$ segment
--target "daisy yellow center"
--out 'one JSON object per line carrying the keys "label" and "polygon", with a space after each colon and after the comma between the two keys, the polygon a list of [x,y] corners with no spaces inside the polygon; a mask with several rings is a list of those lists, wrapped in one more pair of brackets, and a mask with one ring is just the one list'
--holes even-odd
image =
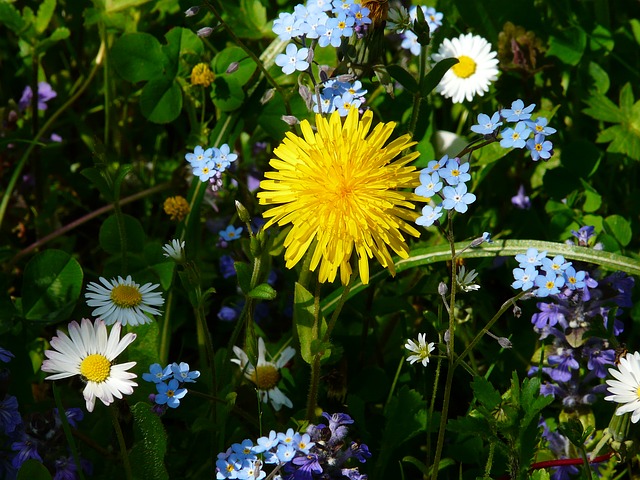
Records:
{"label": "daisy yellow center", "polygon": [[460,78],[468,78],[476,72],[477,66],[476,62],[471,58],[465,55],[458,56],[459,63],[452,67],[452,71]]}
{"label": "daisy yellow center", "polygon": [[106,357],[100,354],[91,354],[82,360],[80,367],[80,374],[89,381],[100,383],[105,381],[110,376],[111,362]]}
{"label": "daisy yellow center", "polygon": [[300,261],[307,251],[312,251],[309,268],[314,272],[317,268],[320,282],[334,281],[339,270],[341,282],[346,285],[351,277],[352,269],[350,260],[355,252],[358,258],[358,267],[362,283],[368,283],[369,275],[368,260],[374,257],[394,274],[392,252],[406,259],[409,251],[401,232],[418,237],[419,233],[410,223],[418,216],[411,201],[414,196],[410,191],[420,184],[416,167],[406,165],[420,155],[416,152],[394,160],[405,149],[413,145],[408,135],[401,136],[384,146],[393,132],[394,123],[379,124],[370,132],[373,114],[368,110],[360,120],[357,108],[350,108],[344,124],[337,110],[328,119],[316,115],[316,132],[306,120],[301,123],[303,138],[290,133],[281,145],[274,150],[275,157],[270,163],[277,171],[267,171],[258,196],[261,204],[274,206],[263,214],[269,220],[265,226],[293,224],[284,242],[286,267],[291,268]]}
{"label": "daisy yellow center", "polygon": [[139,305],[142,301],[142,295],[137,287],[128,285],[117,285],[112,289],[110,297],[115,305],[122,308],[131,308]]}
{"label": "daisy yellow center", "polygon": [[275,366],[271,365],[263,365],[257,367],[251,379],[258,389],[266,391],[270,390],[276,386],[280,379],[280,374],[278,370]]}

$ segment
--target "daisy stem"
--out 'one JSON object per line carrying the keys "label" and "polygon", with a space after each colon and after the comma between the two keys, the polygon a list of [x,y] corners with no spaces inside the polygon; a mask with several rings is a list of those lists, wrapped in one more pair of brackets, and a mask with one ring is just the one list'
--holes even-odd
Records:
{"label": "daisy stem", "polygon": [[66,440],[71,452],[80,480],[84,480],[85,479],[76,444],[72,434],[64,406],[63,406],[59,391],[54,381],[52,386],[55,403],[58,410],[58,415],[61,421]]}
{"label": "daisy stem", "polygon": [[[420,106],[423,99],[419,88],[418,90],[414,95],[412,113],[410,121],[408,128],[408,132],[413,135],[416,127],[418,118],[420,111]],[[418,77],[420,81],[425,75],[426,67],[427,47],[423,46],[421,49],[419,60],[419,70]]]}
{"label": "daisy stem", "polygon": [[120,450],[120,455],[123,465],[125,472],[125,478],[128,480],[133,480],[133,474],[131,469],[131,465],[129,460],[128,451],[125,442],[122,430],[118,418],[115,405],[108,407],[107,409],[110,413],[112,419],[112,423],[117,437]]}
{"label": "daisy stem", "polygon": [[[316,354],[311,365],[311,375],[307,403],[307,410],[306,417],[310,422],[316,418],[315,412],[317,405],[317,400],[321,366],[321,360],[325,352],[324,346],[326,345],[330,338],[331,333],[337,322],[340,312],[348,297],[351,285],[355,277],[355,271],[350,282],[343,289],[342,293],[326,329],[325,333],[322,338],[320,349]],[[320,321],[319,302],[315,302],[316,312],[317,333],[320,334]],[[319,300],[319,291],[316,289],[316,296]]]}

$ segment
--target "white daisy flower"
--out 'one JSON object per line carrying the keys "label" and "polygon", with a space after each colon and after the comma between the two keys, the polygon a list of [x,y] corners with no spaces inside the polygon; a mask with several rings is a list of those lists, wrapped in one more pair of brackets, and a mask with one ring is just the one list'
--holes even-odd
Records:
{"label": "white daisy flower", "polygon": [[151,319],[145,314],[158,315],[161,311],[153,307],[162,305],[164,301],[160,292],[151,292],[160,285],[148,283],[141,286],[133,281],[130,275],[125,280],[121,277],[109,281],[101,276],[99,280],[103,285],[93,282],[89,283],[87,287],[88,291],[85,295],[88,306],[97,308],[93,310],[92,315],[103,319],[108,326],[117,322],[122,324],[134,326],[151,322]]}
{"label": "white daisy flower", "polygon": [[616,415],[622,415],[626,413],[632,413],[631,421],[636,424],[640,419],[640,352],[636,351],[634,354],[628,353],[625,357],[621,358],[617,369],[611,368],[607,371],[617,380],[607,380],[608,391],[611,395],[605,397],[605,400],[623,404],[616,409]]}
{"label": "white daisy flower", "polygon": [[177,239],[173,239],[170,244],[166,244],[162,247],[165,253],[163,255],[168,258],[171,258],[178,262],[182,262],[184,259],[184,253],[185,241],[181,241]]}
{"label": "white daisy flower", "polygon": [[136,374],[126,371],[134,366],[136,362],[113,364],[113,360],[135,340],[137,334],[129,333],[120,339],[121,326],[118,322],[113,326],[109,335],[104,321],[97,318],[93,324],[89,319],[83,319],[81,326],[75,321],[70,323],[68,328],[69,336],[59,330],[49,343],[53,349],[44,352],[47,359],[42,362],[41,370],[53,374],[46,377],[47,380],[56,380],[78,375],[86,382],[83,394],[88,412],[93,412],[96,397],[106,405],[112,404],[114,397],[121,399],[123,394],[130,395],[137,384],[131,380],[136,378]]}
{"label": "white daisy flower", "polygon": [[418,336],[418,341],[417,343],[410,339],[405,345],[405,348],[410,351],[415,353],[415,355],[410,355],[406,360],[412,364],[419,361],[426,367],[429,362],[430,354],[435,348],[433,342],[426,344],[426,334],[421,332]]}
{"label": "white daisy flower", "polygon": [[448,70],[436,88],[437,92],[441,93],[444,97],[452,99],[453,103],[462,103],[465,99],[470,102],[476,94],[482,96],[489,91],[490,84],[497,79],[498,71],[498,64],[497,53],[491,50],[491,45],[483,37],[467,34],[451,40],[445,39],[439,48],[438,52],[432,55],[432,60],[437,62],[446,58],[458,58],[459,62]]}
{"label": "white daisy flower", "polygon": [[266,350],[263,338],[258,338],[258,359],[256,367],[251,363],[246,353],[238,347],[234,345],[233,350],[237,358],[231,359],[231,362],[239,365],[247,379],[254,383],[259,392],[263,402],[271,401],[273,408],[278,412],[283,405],[292,409],[293,405],[290,399],[279,389],[277,385],[281,377],[279,370],[285,366],[295,355],[295,349],[291,347],[286,347],[274,361],[267,361],[265,357]]}

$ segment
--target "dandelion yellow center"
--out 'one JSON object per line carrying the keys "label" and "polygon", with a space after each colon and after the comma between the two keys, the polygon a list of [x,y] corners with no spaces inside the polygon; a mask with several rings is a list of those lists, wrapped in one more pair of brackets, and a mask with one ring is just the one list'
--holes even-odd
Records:
{"label": "dandelion yellow center", "polygon": [[100,354],[91,354],[82,361],[80,367],[80,372],[82,376],[89,381],[100,383],[106,380],[110,374],[111,362],[104,356]]}
{"label": "dandelion yellow center", "polygon": [[142,295],[137,287],[128,285],[116,285],[111,292],[111,299],[116,306],[123,308],[131,308],[139,305],[142,301]]}
{"label": "dandelion yellow center", "polygon": [[192,85],[201,85],[207,87],[213,82],[215,78],[214,74],[206,63],[199,63],[192,69],[191,76],[191,81]]}
{"label": "dandelion yellow center", "polygon": [[256,367],[252,380],[258,389],[267,391],[270,390],[276,386],[280,379],[280,374],[278,370],[275,366],[271,365],[264,365]]}
{"label": "dandelion yellow center", "polygon": [[461,56],[457,57],[460,62],[452,67],[453,72],[460,78],[468,78],[473,75],[476,71],[477,65],[475,61],[471,58],[462,54]]}
{"label": "dandelion yellow center", "polygon": [[170,197],[165,200],[163,207],[165,212],[170,216],[171,220],[175,220],[180,221],[184,219],[189,212],[189,204],[184,197],[178,196]]}

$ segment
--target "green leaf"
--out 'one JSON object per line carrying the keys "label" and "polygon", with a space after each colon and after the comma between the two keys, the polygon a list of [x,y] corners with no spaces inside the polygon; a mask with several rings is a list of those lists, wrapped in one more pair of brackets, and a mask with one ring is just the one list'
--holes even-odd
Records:
{"label": "green leaf", "polygon": [[17,480],[51,480],[52,477],[47,468],[41,462],[34,459],[27,459],[21,466],[17,476]]}
{"label": "green leaf", "polygon": [[232,111],[238,109],[243,103],[245,96],[245,94],[241,84],[238,79],[234,78],[233,74],[221,74],[216,77],[212,85],[211,98],[215,105],[223,111],[226,112]]}
{"label": "green leaf", "polygon": [[239,285],[243,293],[248,294],[251,289],[250,284],[251,284],[252,270],[249,264],[242,262],[234,262],[234,267],[236,271]]}
{"label": "green leaf", "polygon": [[585,201],[583,205],[583,211],[588,213],[597,211],[600,207],[602,203],[602,198],[600,194],[588,183],[582,179],[580,179],[582,184],[584,188],[585,196]]}
{"label": "green leaf", "polygon": [[168,61],[165,75],[169,77],[173,78],[178,74],[179,66],[179,59],[184,55],[190,55],[196,58],[200,58],[204,52],[202,41],[192,30],[179,27],[174,27],[165,36],[167,44],[161,47]]}
{"label": "green leaf", "polygon": [[[323,317],[320,315],[320,332],[315,324],[314,299],[313,295],[300,284],[296,282],[294,293],[294,319],[300,343],[300,352],[303,359],[306,363],[311,364],[314,358],[313,349],[313,342],[319,340],[326,330],[326,323]],[[328,358],[330,354],[330,350],[326,350],[322,358]]]}
{"label": "green leaf", "polygon": [[99,169],[92,167],[88,167],[90,168],[83,169],[80,173],[92,183],[99,191],[106,201],[110,203],[114,200],[113,196],[113,192],[109,184],[102,173]]}
{"label": "green leaf", "polygon": [[589,62],[589,74],[593,81],[595,89],[595,93],[598,93],[603,95],[606,94],[610,86],[610,80],[607,71],[603,69],[600,65],[594,62]]}
{"label": "green leaf", "polygon": [[170,123],[178,117],[182,108],[182,91],[177,81],[167,77],[151,79],[144,87],[140,98],[140,106],[143,114],[150,122],[161,124]]}
{"label": "green leaf", "polygon": [[386,420],[384,429],[381,439],[380,454],[375,469],[383,473],[392,453],[405,442],[425,431],[427,420],[426,403],[421,394],[404,384],[399,390],[396,395],[391,398],[385,409],[384,416]]}
{"label": "green leaf", "polygon": [[623,247],[626,247],[630,242],[632,238],[632,229],[630,223],[622,216],[615,214],[616,215],[611,215],[605,218],[605,225],[609,231]]}
{"label": "green leaf", "polygon": [[83,282],[83,272],[79,263],[67,253],[60,250],[50,249],[39,253],[30,260],[25,267],[22,291],[23,291],[22,306],[25,318],[29,320],[52,323],[66,320],[71,314],[80,296]]}
{"label": "green leaf", "polygon": [[[122,241],[117,219],[115,214],[107,218],[101,226],[99,233],[99,242],[101,246],[107,253],[114,254],[120,254],[122,251]],[[137,218],[126,214],[122,214],[122,218],[127,251],[137,253],[142,252],[145,240],[145,235],[143,227]]]}
{"label": "green leaf", "polygon": [[596,140],[599,143],[604,143],[611,142],[607,149],[608,152],[625,154],[635,160],[640,160],[640,129],[637,133],[627,130],[622,126],[616,125],[606,129],[599,134]]}
{"label": "green leaf", "polygon": [[225,6],[225,10],[231,18],[227,22],[233,26],[234,33],[240,38],[253,39],[262,39],[265,35],[269,35],[270,31],[266,29],[267,21],[267,16],[266,9],[260,0],[240,0],[240,5],[236,6],[229,1]]}
{"label": "green leaf", "polygon": [[390,76],[400,83],[405,89],[411,93],[414,93],[418,92],[419,88],[418,84],[414,77],[405,69],[399,65],[387,65],[386,69]]}
{"label": "green leaf", "polygon": [[437,63],[420,81],[420,90],[423,97],[426,97],[439,83],[448,70],[460,61],[456,58],[446,58]]}
{"label": "green leaf", "polygon": [[240,47],[233,46],[226,48],[218,53],[214,58],[212,62],[212,69],[216,75],[224,75],[230,64],[234,62],[238,62],[238,69],[232,74],[227,74],[236,79],[239,85],[244,86],[253,75],[257,67],[254,61],[248,57],[246,52]]}
{"label": "green leaf", "polygon": [[599,93],[592,96],[585,101],[589,106],[589,108],[584,109],[583,112],[596,119],[614,123],[619,123],[623,121],[624,117],[617,105],[604,95]]}
{"label": "green leaf", "polygon": [[167,436],[160,418],[152,412],[148,402],[138,402],[131,409],[134,419],[134,430],[135,442],[130,454],[130,460],[134,476],[143,480],[164,480],[170,478],[164,463],[164,459],[167,448]]}
{"label": "green leaf", "polygon": [[126,176],[130,173],[133,168],[132,164],[127,164],[120,166],[117,172],[116,177],[113,183],[114,198],[119,199],[120,197],[120,191],[121,185]]}
{"label": "green leaf", "polygon": [[477,400],[489,411],[491,411],[497,407],[501,402],[501,395],[493,386],[490,382],[483,377],[476,376],[473,380],[471,385]]}
{"label": "green leaf", "polygon": [[173,275],[175,268],[175,264],[172,260],[168,262],[164,262],[152,265],[152,268],[159,278],[160,284],[163,290],[168,290],[170,287],[173,279]]}
{"label": "green leaf", "polygon": [[42,53],[52,47],[60,41],[65,39],[70,36],[70,30],[65,27],[57,27],[51,34],[49,37],[41,41],[37,45],[37,52]]}
{"label": "green leaf", "polygon": [[596,26],[589,36],[589,41],[590,49],[593,51],[605,50],[606,52],[610,52],[614,49],[615,43],[612,35],[610,31],[601,25],[596,25]]}
{"label": "green leaf", "polygon": [[0,1],[0,24],[3,24],[14,32],[14,33],[19,34],[25,27],[25,22],[17,9],[12,4],[5,1]]}
{"label": "green leaf", "polygon": [[581,28],[577,26],[571,26],[560,31],[555,35],[551,35],[549,41],[549,48],[546,55],[558,57],[564,63],[575,67],[580,61],[586,47],[587,41],[587,36],[585,31]]}
{"label": "green leaf", "polygon": [[272,300],[276,298],[277,294],[276,290],[267,283],[262,283],[250,291],[247,295],[250,298],[258,299],[263,300]]}
{"label": "green leaf", "polygon": [[115,42],[111,50],[111,56],[114,67],[118,73],[127,81],[134,83],[161,77],[168,62],[166,57],[158,40],[152,35],[145,33],[129,33],[122,36]]}
{"label": "green leaf", "polygon": [[56,5],[56,0],[44,0],[39,6],[37,11],[35,23],[35,29],[38,34],[42,34],[46,30],[53,15]]}

